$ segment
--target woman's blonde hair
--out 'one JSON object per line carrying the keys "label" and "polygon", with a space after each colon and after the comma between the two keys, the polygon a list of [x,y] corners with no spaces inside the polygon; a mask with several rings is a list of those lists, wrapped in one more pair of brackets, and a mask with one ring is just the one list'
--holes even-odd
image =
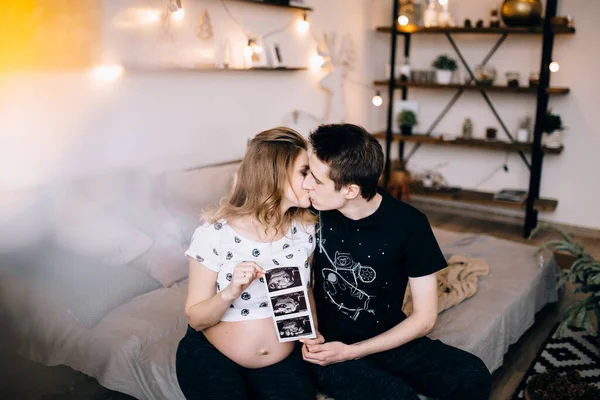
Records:
{"label": "woman's blonde hair", "polygon": [[229,220],[233,218],[244,216],[253,216],[265,229],[265,234],[268,228],[275,228],[276,234],[289,228],[292,221],[296,220],[306,225],[316,223],[316,217],[310,210],[296,207],[292,207],[282,215],[280,206],[286,189],[290,181],[290,177],[295,161],[302,151],[307,151],[308,147],[306,140],[297,132],[292,129],[284,127],[277,127],[260,133],[253,138],[249,144],[246,153],[237,173],[237,181],[229,199],[222,199],[219,207],[213,214],[208,216],[209,222],[214,223],[222,219]]}

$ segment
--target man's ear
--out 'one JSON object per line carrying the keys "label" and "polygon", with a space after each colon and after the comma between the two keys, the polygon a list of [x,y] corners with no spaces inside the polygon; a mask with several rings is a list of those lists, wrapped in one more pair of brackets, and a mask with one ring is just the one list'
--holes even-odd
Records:
{"label": "man's ear", "polygon": [[346,191],[345,197],[347,200],[351,200],[359,196],[360,196],[360,188],[357,184],[352,184],[347,186],[343,189]]}

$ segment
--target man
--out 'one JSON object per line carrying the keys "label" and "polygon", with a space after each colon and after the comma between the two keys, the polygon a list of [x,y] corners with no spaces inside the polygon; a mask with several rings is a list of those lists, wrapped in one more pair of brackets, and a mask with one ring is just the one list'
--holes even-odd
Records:
{"label": "man", "polygon": [[[425,216],[413,207],[395,199],[376,186],[383,169],[383,152],[377,140],[360,127],[348,124],[322,125],[310,135],[312,150],[309,161],[310,171],[302,187],[308,191],[314,208],[319,211],[320,221],[314,258],[314,294],[317,312],[319,336],[315,339],[303,339],[303,355],[305,360],[314,364],[320,389],[328,395],[340,400],[393,399],[418,399],[417,393],[440,399],[488,399],[490,391],[490,373],[480,359],[469,353],[425,337],[433,329],[437,316],[437,284],[435,273],[447,265]],[[401,311],[407,282],[411,288],[414,312],[408,317]]]}

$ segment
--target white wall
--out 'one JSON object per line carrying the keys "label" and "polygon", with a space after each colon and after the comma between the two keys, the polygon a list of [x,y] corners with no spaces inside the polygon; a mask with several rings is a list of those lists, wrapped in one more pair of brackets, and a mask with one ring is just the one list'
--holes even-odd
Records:
{"label": "white wall", "polygon": [[[164,66],[171,61],[174,65],[191,66],[228,37],[235,53],[231,61],[238,62],[247,39],[242,30],[228,15],[219,0],[183,0],[186,17],[181,23],[173,23],[173,39],[160,34],[160,24],[124,28],[117,22],[126,20],[127,11],[138,7],[163,11],[166,0],[104,0],[104,41],[99,62],[118,63],[139,68],[127,70],[118,83],[111,85],[98,85],[91,81],[87,71],[16,73],[0,77],[0,191],[34,186],[51,181],[99,173],[124,167],[147,167],[156,170],[194,166],[242,158],[247,139],[262,130],[282,124],[294,126],[305,134],[317,123],[305,115],[294,125],[290,115],[295,109],[320,117],[324,116],[328,97],[318,83],[325,73],[319,69],[300,72],[223,72],[149,71],[143,67]],[[366,53],[373,35],[370,29],[370,0],[316,0],[305,2],[316,9],[309,16],[313,34],[300,35],[294,26],[271,37],[282,45],[284,61],[290,66],[307,66],[316,51],[315,37],[321,37],[323,32],[337,32],[338,36],[350,33],[359,56],[348,78],[362,81],[371,66]],[[248,33],[265,33],[281,28],[302,16],[298,11],[237,2],[226,2],[227,7]],[[352,83],[345,83],[349,121],[369,125],[372,91]],[[208,9],[216,35],[212,43],[206,44],[195,37],[195,28],[202,8]]]}
{"label": "white wall", "polygon": [[[541,196],[560,200],[556,212],[540,214],[540,219],[584,227],[600,228],[600,211],[596,200],[600,194],[600,180],[593,167],[600,144],[600,128],[595,118],[600,90],[600,80],[595,72],[600,61],[600,53],[596,50],[600,37],[600,29],[589,16],[600,14],[600,3],[583,0],[559,1],[558,15],[571,14],[578,32],[574,35],[561,35],[556,37],[553,58],[560,63],[560,70],[551,76],[551,85],[571,87],[571,93],[565,96],[551,96],[550,107],[563,118],[563,123],[569,128],[564,137],[565,151],[560,155],[545,156],[542,175]],[[505,187],[528,188],[529,172],[517,154],[511,153],[508,160],[509,174],[500,169],[507,155],[493,151],[425,146],[421,147],[409,163],[409,168],[419,171],[443,163],[449,163],[439,169],[451,185],[473,188],[494,171],[499,171],[486,183],[479,186],[480,190],[494,191]],[[504,72],[519,71],[524,86],[531,71],[538,71],[541,58],[541,36],[510,36],[488,63],[497,67],[499,83],[505,83]],[[474,136],[484,137],[486,126],[498,127],[499,138],[507,138],[480,93],[466,92],[438,126],[435,132],[459,136],[464,118],[471,117],[474,124]],[[517,95],[505,93],[491,93],[490,97],[510,131],[515,133],[522,118],[530,114],[534,120],[535,106],[535,95]],[[413,35],[411,64],[414,69],[426,69],[439,53],[455,54],[448,40],[442,35]],[[422,123],[420,128],[425,130],[446,105],[455,92],[411,89],[408,97],[420,103],[419,118]],[[475,67],[500,36],[466,35],[453,35],[471,67]],[[451,10],[460,22],[469,17],[473,22],[482,17],[487,24],[489,10],[500,1],[493,0],[450,0]],[[385,109],[378,109],[378,129],[385,129]],[[398,45],[401,62],[403,51],[403,39],[400,37]],[[376,73],[383,78],[384,66],[382,62]],[[379,16],[381,22],[389,26],[388,16]],[[467,71],[461,67],[459,74],[463,78]],[[381,60],[388,60],[387,53],[381,53]]]}
{"label": "white wall", "polygon": [[[140,167],[158,170],[186,167],[236,159],[243,155],[246,139],[261,130],[281,124],[293,124],[289,114],[296,109],[320,116],[325,114],[327,95],[318,85],[323,71],[261,73],[175,72],[144,72],[134,70],[126,72],[117,85],[95,86],[84,71],[53,73],[21,73],[2,76],[0,82],[0,192],[127,167]],[[557,212],[541,215],[547,220],[600,229],[600,214],[593,202],[600,194],[600,185],[591,165],[600,143],[600,132],[593,118],[600,84],[595,69],[600,57],[594,46],[600,39],[600,31],[588,16],[600,13],[600,3],[581,0],[562,1],[560,14],[572,14],[578,30],[576,35],[557,37],[554,58],[560,62],[561,70],[552,77],[552,84],[569,86],[573,91],[568,96],[551,98],[551,105],[570,129],[565,136],[565,151],[559,156],[546,156],[541,191],[543,196],[560,199]],[[105,0],[105,40],[102,61],[146,65],[171,59],[181,63],[190,63],[207,48],[193,35],[200,9],[205,6],[210,13],[217,38],[229,37],[240,47],[246,39],[217,0],[185,0],[184,5],[188,11],[183,24],[175,27],[173,44],[160,40],[157,26],[125,31],[114,26],[115,15],[130,7],[163,7],[164,0]],[[389,35],[374,33],[373,27],[390,24],[391,0],[306,0],[316,10],[309,15],[314,36],[331,31],[352,35],[358,57],[349,78],[364,84],[383,77],[388,56]],[[505,155],[492,152],[428,147],[424,145],[411,162],[412,168],[423,169],[448,161],[441,171],[451,184],[471,187],[503,163]],[[524,83],[530,71],[539,69],[540,37],[511,36],[491,61],[502,77],[506,70],[519,70]],[[482,136],[486,126],[498,126],[479,94],[467,92],[439,126],[437,132],[458,133],[466,116],[473,117],[476,135]],[[249,31],[264,32],[279,28],[298,16],[297,12],[227,1],[228,8]],[[371,104],[372,90],[346,81],[346,100],[349,122],[361,124],[373,131],[385,128],[385,108],[374,109]],[[529,95],[491,94],[509,128],[515,130],[519,119],[534,112],[535,98]],[[293,27],[274,37],[282,44],[285,59],[298,65],[307,65],[315,51],[315,42],[309,37],[300,37]],[[440,52],[453,53],[444,36],[417,36],[413,40],[412,68],[428,68],[431,61]],[[509,158],[510,173],[500,172],[480,188],[484,190],[528,186],[528,172],[514,153]],[[427,126],[452,96],[452,92],[411,90],[410,98],[420,101],[419,119]],[[494,43],[495,37],[457,36],[456,40],[463,49],[468,61],[474,65]],[[496,0],[450,0],[454,11],[458,5],[459,22],[466,17],[487,19],[489,10]],[[304,116],[296,127],[305,134],[316,122]]]}

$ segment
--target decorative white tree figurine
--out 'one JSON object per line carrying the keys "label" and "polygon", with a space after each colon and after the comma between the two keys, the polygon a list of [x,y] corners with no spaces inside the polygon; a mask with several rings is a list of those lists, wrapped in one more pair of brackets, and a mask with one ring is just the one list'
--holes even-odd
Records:
{"label": "decorative white tree figurine", "polygon": [[196,28],[196,36],[201,40],[206,41],[212,39],[214,35],[213,29],[210,17],[207,10],[205,8],[201,14],[199,18],[198,24]]}

